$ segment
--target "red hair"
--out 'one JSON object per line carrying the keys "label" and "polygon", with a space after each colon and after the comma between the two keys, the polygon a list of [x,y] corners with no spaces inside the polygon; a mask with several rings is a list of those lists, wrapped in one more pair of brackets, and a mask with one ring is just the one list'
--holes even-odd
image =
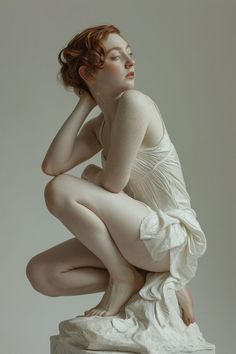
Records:
{"label": "red hair", "polygon": [[104,67],[105,53],[105,48],[102,41],[108,34],[112,33],[116,33],[120,35],[120,30],[116,27],[112,25],[101,25],[94,27],[90,27],[84,30],[80,33],[74,36],[74,38],[68,43],[66,47],[61,50],[58,55],[58,60],[61,65],[57,78],[59,74],[59,79],[62,79],[62,83],[64,87],[72,87],[81,89],[85,90],[90,93],[89,89],[87,85],[83,79],[79,74],[79,70],[80,66],[85,65],[89,71],[95,72],[97,69],[101,69]]}

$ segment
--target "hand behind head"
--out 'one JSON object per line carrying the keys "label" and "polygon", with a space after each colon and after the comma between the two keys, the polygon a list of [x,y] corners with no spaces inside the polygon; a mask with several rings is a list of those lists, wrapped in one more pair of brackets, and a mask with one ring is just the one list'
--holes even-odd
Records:
{"label": "hand behind head", "polygon": [[97,102],[96,102],[91,94],[85,90],[80,88],[73,87],[73,90],[75,94],[79,97],[80,97],[81,100],[89,102],[89,103],[93,109],[97,104]]}

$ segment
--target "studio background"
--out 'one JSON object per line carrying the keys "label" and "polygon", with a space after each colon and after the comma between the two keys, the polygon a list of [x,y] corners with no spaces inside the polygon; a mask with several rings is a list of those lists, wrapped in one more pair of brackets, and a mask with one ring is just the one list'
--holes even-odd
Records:
{"label": "studio background", "polygon": [[[0,43],[1,99],[0,112],[1,122],[0,137],[1,159],[1,244],[0,251],[1,299],[0,303],[1,325],[0,341],[2,354],[36,354],[49,353],[49,336],[57,334],[59,322],[76,316],[98,303],[103,293],[87,295],[51,298],[36,292],[31,286],[25,274],[26,265],[32,256],[74,236],[47,209],[44,199],[44,188],[51,178],[41,172],[41,164],[52,140],[77,103],[78,97],[66,90],[55,80],[59,67],[57,55],[73,36],[88,27],[104,24],[113,24],[121,30],[121,34],[132,46],[136,63],[136,73],[135,88],[150,96],[157,104],[162,114],[169,134],[178,152],[192,206],[206,235],[208,246],[206,253],[200,259],[196,277],[188,284],[193,296],[197,322],[207,341],[215,344],[217,353],[231,354],[235,351],[233,335],[236,293],[235,288],[235,160],[236,156],[235,131],[235,65],[236,59],[235,40],[236,24],[235,20],[236,2],[228,0],[172,0],[140,0],[98,1],[86,0],[40,0],[5,1],[0,2]],[[100,153],[67,173],[79,176],[87,164],[94,163],[101,166]],[[98,107],[90,112],[88,120],[99,112]]]}

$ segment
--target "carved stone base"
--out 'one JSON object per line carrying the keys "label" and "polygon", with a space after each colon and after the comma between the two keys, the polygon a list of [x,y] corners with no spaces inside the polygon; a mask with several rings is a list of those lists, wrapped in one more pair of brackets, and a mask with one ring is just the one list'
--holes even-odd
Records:
{"label": "carved stone base", "polygon": [[75,354],[104,353],[155,354],[162,354],[203,353],[214,354],[215,345],[206,341],[197,323],[192,323],[188,326],[183,322],[181,310],[176,295],[176,288],[179,288],[178,282],[169,272],[161,273],[150,273],[146,277],[146,281],[144,287],[129,300],[120,310],[118,314],[111,316],[89,316],[79,315],[73,318],[65,320],[59,323],[59,342],[52,339],[52,344],[53,348],[51,354]]}
{"label": "carved stone base", "polygon": [[[99,351],[89,350],[79,349],[77,344],[75,347],[72,343],[68,343],[68,341],[64,338],[58,335],[56,335],[50,337],[50,354],[136,354],[134,353],[128,352],[124,352],[118,351],[120,352],[114,351]],[[215,350],[205,350],[203,351],[194,351],[194,354],[215,354]],[[174,353],[177,354],[187,354],[187,352],[183,353],[184,352]]]}
{"label": "carved stone base", "polygon": [[60,335],[50,336],[50,354],[100,354],[132,354],[131,352],[127,352],[101,351],[97,351],[89,350],[79,349],[77,344],[76,346],[71,343],[67,343],[69,342],[64,338],[59,336]]}

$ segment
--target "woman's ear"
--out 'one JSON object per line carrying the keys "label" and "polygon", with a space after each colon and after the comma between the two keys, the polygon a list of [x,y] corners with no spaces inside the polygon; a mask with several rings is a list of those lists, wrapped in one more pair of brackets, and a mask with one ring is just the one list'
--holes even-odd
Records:
{"label": "woman's ear", "polygon": [[79,69],[79,75],[82,76],[80,77],[86,81],[91,81],[92,78],[93,80],[93,76],[90,70],[85,66],[81,66]]}

